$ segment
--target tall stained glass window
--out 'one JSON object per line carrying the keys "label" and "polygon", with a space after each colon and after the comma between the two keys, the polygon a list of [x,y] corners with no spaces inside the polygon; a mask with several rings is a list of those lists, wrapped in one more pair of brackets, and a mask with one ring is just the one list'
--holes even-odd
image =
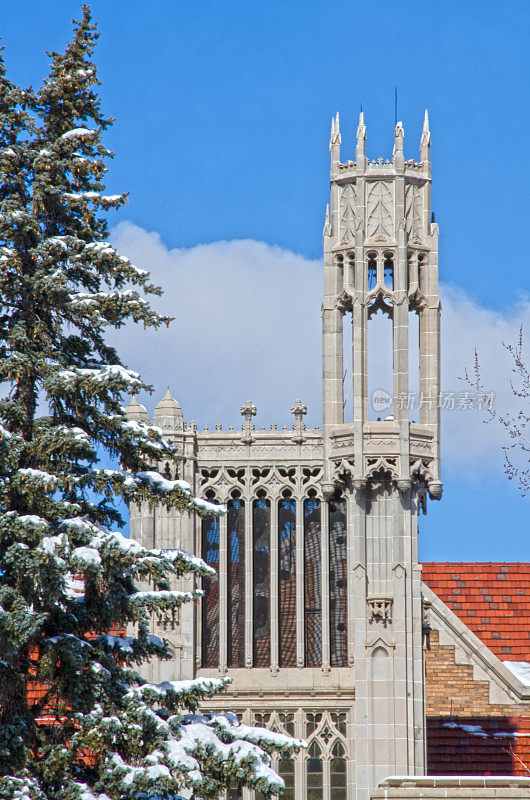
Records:
{"label": "tall stained glass window", "polygon": [[253,502],[253,515],[252,519],[253,527],[253,663],[255,667],[268,667],[270,663],[270,501],[263,496],[259,496]]}
{"label": "tall stained glass window", "polygon": [[245,503],[241,498],[233,498],[227,502],[227,533],[228,549],[227,568],[228,572],[227,583],[228,627],[227,662],[229,667],[244,667],[245,661],[245,643],[244,639],[245,621]]}
{"label": "tall stained glass window", "polygon": [[321,751],[317,743],[313,742],[309,748],[307,762],[307,800],[323,800],[323,764]]}
{"label": "tall stained glass window", "polygon": [[[204,595],[202,599],[202,633],[201,637],[202,649],[202,667],[219,667],[219,581],[203,578],[203,587]],[[218,572],[219,568],[219,550],[220,534],[219,517],[203,518],[201,522],[202,542],[202,557],[204,561]]]}
{"label": "tall stained glass window", "polygon": [[321,665],[322,659],[322,593],[321,581],[322,577],[321,568],[321,501],[313,495],[304,500],[304,617],[305,667],[317,667]]}
{"label": "tall stained glass window", "polygon": [[330,763],[330,795],[333,800],[346,800],[347,788],[347,778],[345,753],[343,745],[338,741],[333,748]]}
{"label": "tall stained glass window", "polygon": [[279,663],[281,667],[296,667],[296,572],[295,568],[296,558],[296,503],[289,495],[278,500],[278,561],[279,573],[278,577],[279,611]]}
{"label": "tall stained glass window", "polygon": [[330,663],[332,667],[340,667],[347,665],[347,579],[346,508],[346,504],[344,498],[337,498],[329,502],[329,582],[330,614]]}

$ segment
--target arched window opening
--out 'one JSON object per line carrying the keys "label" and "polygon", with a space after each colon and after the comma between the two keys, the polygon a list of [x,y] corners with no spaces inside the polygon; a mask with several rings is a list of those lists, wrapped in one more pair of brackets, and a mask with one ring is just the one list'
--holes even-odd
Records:
{"label": "arched window opening", "polygon": [[227,586],[228,639],[227,644],[227,663],[229,667],[245,667],[245,644],[244,640],[245,622],[245,503],[236,490],[227,504],[228,575]]}
{"label": "arched window opening", "polygon": [[343,745],[337,741],[332,750],[332,756],[330,760],[330,797],[334,800],[346,800],[347,792],[347,777],[345,751]]}
{"label": "arched window opening", "polygon": [[348,421],[353,419],[353,316],[351,311],[346,311],[342,316],[343,334],[342,340],[343,344],[343,402],[344,420]]}
{"label": "arched window opening", "polygon": [[321,751],[317,743],[313,742],[309,748],[307,760],[307,800],[323,800],[323,764]]}
{"label": "arched window opening", "polygon": [[279,760],[278,765],[278,773],[285,783],[285,788],[281,795],[282,800],[294,800],[295,794],[295,764],[293,758],[284,758]]}
{"label": "arched window opening", "polygon": [[346,272],[345,281],[349,286],[353,287],[355,282],[355,255],[353,251],[349,251],[347,255],[347,267]]}
{"label": "arched window opening", "polygon": [[419,421],[419,354],[420,350],[419,341],[419,316],[417,312],[411,311],[409,315],[409,361],[408,365],[409,371],[409,389],[407,398],[398,398],[399,403],[405,402],[408,409],[408,416],[409,420]]}
{"label": "arched window opening", "polygon": [[391,317],[392,310],[380,295],[368,310],[367,339],[368,391],[369,402],[368,407],[368,419],[384,419],[393,411],[393,321]]}
{"label": "arched window opening", "polygon": [[367,255],[367,290],[370,291],[376,287],[377,283],[377,254],[374,252],[369,252]]}
{"label": "arched window opening", "polygon": [[394,289],[394,256],[392,252],[388,251],[384,253],[383,269],[384,273],[384,283],[385,287],[391,291],[395,290]]}
{"label": "arched window opening", "polygon": [[279,663],[281,667],[296,667],[296,571],[295,567],[296,555],[296,504],[287,489],[278,502],[278,560],[279,572],[278,576],[279,612]]}
{"label": "arched window opening", "polygon": [[417,257],[418,271],[418,277],[419,287],[423,294],[428,294],[427,288],[426,271],[426,255],[423,253],[419,253]]}
{"label": "arched window opening", "polygon": [[338,497],[329,501],[328,507],[329,513],[329,595],[330,617],[330,663],[332,667],[341,667],[347,665],[347,623],[347,547],[346,532],[347,528],[346,511],[346,503],[344,498]]}
{"label": "arched window opening", "polygon": [[304,606],[305,610],[304,621],[305,667],[319,667],[322,662],[322,607],[321,534],[321,503],[313,489],[304,501]]}
{"label": "arched window opening", "polygon": [[[202,617],[201,636],[202,666],[206,668],[215,668],[219,666],[219,581],[203,578],[202,585],[204,593],[202,600]],[[218,572],[219,563],[220,526],[218,517],[209,517],[201,520],[202,557],[204,561]],[[215,497],[211,489],[207,494],[207,499],[211,502],[215,502]]]}
{"label": "arched window opening", "polygon": [[260,492],[253,502],[253,652],[253,662],[255,667],[268,667],[270,663],[270,502],[266,497],[264,492]]}

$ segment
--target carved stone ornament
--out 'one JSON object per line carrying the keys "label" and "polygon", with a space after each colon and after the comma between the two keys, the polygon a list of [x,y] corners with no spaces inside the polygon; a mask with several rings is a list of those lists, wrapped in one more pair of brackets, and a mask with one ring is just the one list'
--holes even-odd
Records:
{"label": "carved stone ornament", "polygon": [[441,499],[443,491],[443,483],[440,481],[431,481],[428,486],[429,491],[429,495],[431,499],[437,500]]}
{"label": "carved stone ornament", "polygon": [[256,438],[251,433],[256,429],[252,421],[252,417],[256,415],[257,411],[256,406],[248,399],[245,404],[240,409],[241,413],[244,418],[242,429],[243,432],[242,441],[247,444],[251,444]]}
{"label": "carved stone ornament", "polygon": [[412,484],[412,480],[409,478],[399,478],[396,482],[398,490],[403,493],[405,493],[411,488]]}
{"label": "carved stone ornament", "polygon": [[373,597],[367,599],[368,624],[382,624],[384,628],[391,624],[392,624],[393,612],[393,599],[384,597]]}
{"label": "carved stone ornament", "polygon": [[356,194],[354,185],[350,184],[346,184],[342,190],[340,202],[340,238],[343,244],[347,244],[355,239],[355,220]]}
{"label": "carved stone ornament", "polygon": [[306,428],[305,424],[303,422],[303,416],[307,414],[307,407],[301,403],[300,399],[297,399],[295,404],[291,409],[291,413],[294,415],[295,419],[293,426],[294,435],[292,436],[294,442],[300,444],[305,440],[304,432]]}
{"label": "carved stone ornament", "polygon": [[382,181],[377,181],[370,185],[367,198],[367,236],[372,238],[377,241],[384,241],[393,238],[393,199],[391,190],[388,184]]}

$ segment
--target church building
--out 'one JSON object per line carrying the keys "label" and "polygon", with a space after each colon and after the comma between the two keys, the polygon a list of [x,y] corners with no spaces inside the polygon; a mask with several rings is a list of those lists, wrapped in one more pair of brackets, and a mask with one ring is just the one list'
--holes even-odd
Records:
{"label": "church building", "polygon": [[[229,675],[233,681],[225,694],[210,701],[210,709],[235,711],[242,720],[306,739],[308,750],[274,765],[286,782],[285,800],[368,800],[381,781],[391,775],[530,775],[530,665],[530,570],[530,564],[419,563],[418,556],[418,518],[443,497],[440,464],[440,304],[438,292],[438,226],[431,208],[430,132],[426,113],[418,161],[403,158],[404,126],[396,124],[392,160],[367,159],[365,118],[360,114],[354,160],[341,161],[338,114],[331,128],[331,195],[323,226],[324,276],[322,307],[322,426],[310,430],[304,425],[305,405],[293,397],[292,428],[255,428],[256,406],[249,400],[241,406],[242,428],[202,430],[184,420],[181,408],[168,392],[155,408],[153,422],[177,448],[178,463],[158,465],[168,476],[188,481],[194,493],[227,506],[226,516],[204,520],[149,505],[131,508],[131,536],[146,547],[181,548],[199,555],[218,572],[218,582],[204,581],[201,604],[182,606],[178,617],[153,618],[153,632],[168,639],[175,658],[147,665],[146,676],[155,681]],[[389,346],[393,388],[383,413],[372,413],[369,394],[370,330],[376,315],[385,316],[391,335],[376,347]],[[130,419],[149,421],[146,409],[133,399],[127,409]],[[419,410],[409,408],[411,386],[419,389]],[[188,589],[192,579],[182,579],[174,587]]]}

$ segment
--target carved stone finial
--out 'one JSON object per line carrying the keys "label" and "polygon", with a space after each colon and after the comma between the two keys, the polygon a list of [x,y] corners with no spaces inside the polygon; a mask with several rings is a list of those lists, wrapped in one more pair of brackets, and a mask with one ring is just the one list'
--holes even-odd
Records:
{"label": "carved stone finial", "polygon": [[336,117],[332,119],[330,142],[329,147],[331,155],[331,162],[340,162],[340,148],[341,140],[339,120],[339,115],[337,111]]}
{"label": "carved stone finial", "polygon": [[323,230],[323,236],[331,236],[332,232],[331,224],[330,219],[330,215],[329,204],[327,204],[326,209],[325,222]]}
{"label": "carved stone finial", "polygon": [[244,434],[242,438],[244,443],[251,444],[255,437],[251,435],[255,428],[251,418],[256,415],[257,411],[256,406],[249,400],[247,400],[240,410],[244,420],[242,428]]}
{"label": "carved stone finial", "polygon": [[420,144],[420,156],[422,161],[429,161],[430,155],[431,134],[430,134],[428,114],[427,109],[425,112],[425,116]]}
{"label": "carved stone finial", "polygon": [[295,420],[293,426],[294,433],[293,440],[298,443],[301,443],[304,439],[304,432],[306,428],[305,424],[303,422],[303,416],[307,414],[307,410],[306,406],[302,404],[300,399],[297,399],[295,404],[291,409],[291,413],[295,416]]}

